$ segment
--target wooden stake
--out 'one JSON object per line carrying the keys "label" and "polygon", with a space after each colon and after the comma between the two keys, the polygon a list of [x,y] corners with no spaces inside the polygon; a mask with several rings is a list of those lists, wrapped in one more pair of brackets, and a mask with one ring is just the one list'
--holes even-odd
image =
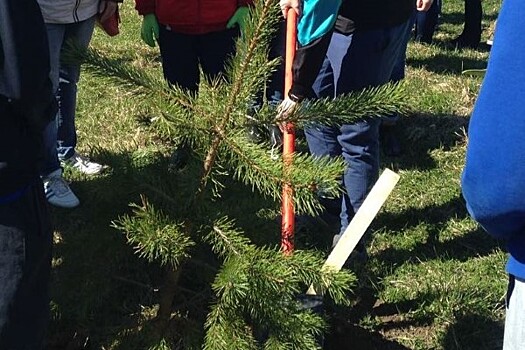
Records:
{"label": "wooden stake", "polygon": [[[399,180],[399,175],[386,168],[380,177],[353,218],[327,259],[323,266],[323,269],[329,268],[336,271],[340,270],[364,234],[386,200]],[[312,285],[305,294],[312,295],[316,295],[317,293]]]}

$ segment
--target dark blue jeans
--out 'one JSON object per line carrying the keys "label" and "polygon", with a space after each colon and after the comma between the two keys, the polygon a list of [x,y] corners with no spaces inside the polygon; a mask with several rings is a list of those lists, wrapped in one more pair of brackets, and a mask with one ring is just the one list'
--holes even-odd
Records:
{"label": "dark blue jeans", "polygon": [[37,350],[42,348],[49,317],[49,304],[48,285],[51,266],[52,233],[42,182],[37,182],[28,188],[23,196],[11,202],[0,204],[0,350]]}
{"label": "dark blue jeans", "polygon": [[[389,28],[359,32],[349,36],[337,33],[333,34],[327,55],[313,88],[318,97],[331,97],[372,86],[377,86],[387,83],[390,79],[394,66],[404,45],[404,40],[410,21],[400,25]],[[344,157],[346,168],[342,177],[342,184],[345,191],[341,202],[341,233],[345,230],[349,222],[361,205],[378,176],[379,168],[379,131],[380,119],[372,118],[352,124],[346,124],[339,127],[320,125],[315,125],[305,129],[305,133],[311,153],[317,156]]]}
{"label": "dark blue jeans", "polygon": [[159,44],[162,60],[163,73],[166,80],[171,84],[192,92],[197,92],[200,79],[199,65],[207,78],[214,79],[224,72],[227,60],[232,57],[235,51],[235,41],[239,34],[239,30],[235,28],[211,33],[194,35],[178,33],[170,30],[161,24],[159,32]]}
{"label": "dark blue jeans", "polygon": [[441,0],[435,0],[431,6],[428,11],[424,12],[416,11],[415,18],[415,40],[429,44],[433,43],[432,42],[434,33],[438,23],[438,20],[441,9]]}

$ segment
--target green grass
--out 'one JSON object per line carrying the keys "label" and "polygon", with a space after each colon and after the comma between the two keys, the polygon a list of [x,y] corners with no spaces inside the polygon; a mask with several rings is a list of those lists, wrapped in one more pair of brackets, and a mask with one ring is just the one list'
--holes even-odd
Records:
{"label": "green grass", "polygon": [[[355,307],[334,310],[335,318],[347,320],[383,337],[385,341],[394,341],[409,349],[497,349],[501,347],[506,279],[504,271],[505,254],[500,244],[489,237],[468,217],[459,187],[465,149],[468,118],[481,82],[480,78],[461,76],[461,70],[485,67],[489,52],[483,46],[478,50],[452,50],[446,44],[461,32],[462,24],[463,0],[446,0],[440,26],[432,46],[409,43],[407,80],[409,92],[414,103],[413,113],[402,119],[397,128],[402,139],[404,154],[398,158],[382,158],[382,166],[392,168],[401,175],[401,180],[373,225],[369,264],[359,273],[360,281]],[[79,87],[77,120],[80,152],[111,166],[111,171],[100,177],[87,177],[70,171],[66,173],[83,204],[76,210],[52,209],[56,228],[52,288],[52,322],[49,339],[51,349],[147,349],[150,345],[145,334],[155,310],[157,291],[162,280],[159,268],[138,258],[121,233],[111,227],[111,222],[130,210],[128,203],[139,202],[141,192],[155,197],[154,185],[167,192],[178,176],[166,172],[167,159],[174,143],[155,133],[146,107],[133,100],[130,87],[124,88],[84,70]],[[106,54],[144,69],[161,71],[157,49],[151,49],[140,41],[140,19],[129,2],[123,4],[121,34],[111,39],[97,29],[92,45]],[[268,232],[268,240],[278,242],[278,225],[271,219],[274,214],[272,208],[257,206],[251,194],[235,206],[244,208],[244,219],[239,224]],[[495,0],[483,1],[484,13],[482,42],[489,38],[500,3]],[[200,293],[188,289],[181,298],[190,305],[209,303]],[[360,300],[368,300],[367,308],[358,308]],[[311,242],[308,238],[298,237],[299,242]]]}

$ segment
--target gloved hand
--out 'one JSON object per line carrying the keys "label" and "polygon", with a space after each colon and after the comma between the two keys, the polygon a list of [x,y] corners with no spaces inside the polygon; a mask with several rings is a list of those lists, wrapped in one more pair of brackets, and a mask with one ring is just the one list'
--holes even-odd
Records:
{"label": "gloved hand", "polygon": [[244,6],[240,6],[235,12],[228,22],[226,26],[229,29],[233,28],[236,25],[238,25],[240,29],[241,33],[244,33],[246,22],[249,16],[249,11],[248,7]]}
{"label": "gloved hand", "polygon": [[287,17],[288,12],[290,8],[294,9],[294,10],[299,18],[300,17],[302,13],[302,1],[298,0],[280,0],[279,5],[281,9],[284,18],[286,19]]}
{"label": "gloved hand", "polygon": [[151,47],[155,47],[155,41],[157,41],[159,36],[159,27],[158,22],[154,14],[148,14],[144,16],[142,25],[141,30],[141,37],[144,42]]}
{"label": "gloved hand", "polygon": [[277,115],[276,117],[278,126],[282,132],[285,132],[286,128],[286,123],[284,120],[292,114],[298,107],[300,102],[294,101],[288,97],[286,97],[280,104],[277,109]]}
{"label": "gloved hand", "polygon": [[280,120],[285,119],[291,114],[295,111],[298,106],[299,102],[293,101],[290,97],[286,97],[280,104],[277,109],[277,119]]}

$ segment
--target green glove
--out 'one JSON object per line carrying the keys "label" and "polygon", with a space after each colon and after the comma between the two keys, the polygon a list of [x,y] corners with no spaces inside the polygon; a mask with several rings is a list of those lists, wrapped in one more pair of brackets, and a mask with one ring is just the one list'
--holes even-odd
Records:
{"label": "green glove", "polygon": [[148,14],[144,16],[141,31],[141,37],[144,42],[151,47],[155,47],[155,41],[158,40],[159,34],[159,26],[155,14]]}
{"label": "green glove", "polygon": [[246,22],[249,16],[249,11],[248,7],[242,6],[243,7],[239,7],[233,15],[228,22],[226,26],[229,29],[233,28],[236,25],[238,25],[240,29],[241,33],[244,33]]}

